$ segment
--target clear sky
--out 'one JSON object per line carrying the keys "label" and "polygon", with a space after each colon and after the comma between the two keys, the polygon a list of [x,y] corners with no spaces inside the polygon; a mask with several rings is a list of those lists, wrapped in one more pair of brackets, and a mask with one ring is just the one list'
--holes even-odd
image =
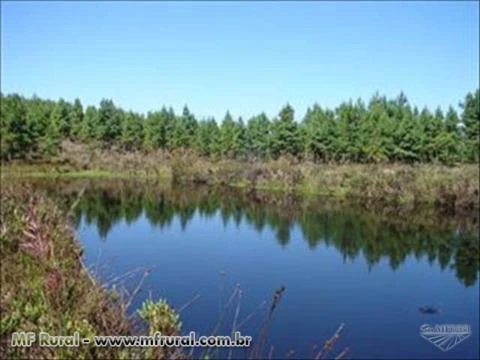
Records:
{"label": "clear sky", "polygon": [[178,112],[186,103],[196,115],[222,117],[227,108],[236,116],[248,117],[262,111],[274,116],[287,101],[295,107],[297,117],[303,116],[307,107],[315,102],[332,108],[344,100],[360,97],[367,100],[377,91],[395,97],[402,89],[413,104],[431,107],[457,105],[467,92],[479,87],[479,2],[417,2],[403,3],[381,2],[304,2],[300,3],[274,2],[261,3],[251,2],[166,2],[122,2],[118,3],[98,2],[1,2],[1,88],[3,93],[18,92],[29,97],[34,93],[41,97],[73,99],[78,96],[84,104],[96,104],[104,97],[113,99],[120,106],[142,112],[170,104]]}

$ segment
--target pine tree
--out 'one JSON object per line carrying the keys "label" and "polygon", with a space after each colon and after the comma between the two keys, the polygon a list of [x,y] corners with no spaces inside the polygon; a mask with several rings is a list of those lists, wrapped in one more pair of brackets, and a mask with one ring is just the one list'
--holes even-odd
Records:
{"label": "pine tree", "polygon": [[189,145],[190,139],[189,133],[185,122],[182,117],[175,117],[173,124],[172,129],[169,135],[168,142],[168,146],[170,150],[185,148]]}
{"label": "pine tree", "polygon": [[59,148],[62,136],[62,126],[64,123],[62,118],[58,117],[58,113],[54,113],[50,119],[49,123],[47,127],[44,135],[40,141],[40,150],[43,155],[52,156],[56,154]]}
{"label": "pine tree", "polygon": [[393,148],[392,134],[393,130],[392,122],[387,113],[384,99],[375,96],[370,102],[367,114],[361,120],[359,124],[359,138],[360,148],[359,160],[363,162],[380,162],[387,161],[391,155]]}
{"label": "pine tree", "polygon": [[[395,161],[400,161],[412,163],[421,160],[422,138],[422,128],[420,123],[416,120],[410,107],[408,107],[401,97],[401,100],[389,105],[394,107],[394,118],[391,120],[394,122],[393,137],[393,143],[391,159]],[[426,114],[428,119],[430,114]]]}
{"label": "pine tree", "polygon": [[259,115],[251,118],[248,122],[246,130],[246,149],[247,155],[262,158],[260,159],[265,159],[269,154],[271,131],[271,125],[269,120],[267,116],[263,113]]}
{"label": "pine tree", "polygon": [[463,110],[462,119],[465,137],[466,157],[467,161],[474,162],[479,162],[480,158],[480,90],[478,89],[473,93],[468,93],[462,105]]}
{"label": "pine tree", "polygon": [[51,115],[51,121],[55,122],[62,137],[66,137],[69,136],[71,129],[71,115],[72,106],[67,102],[64,99],[60,98],[55,107]]}
{"label": "pine tree", "polygon": [[235,128],[235,123],[229,111],[228,110],[222,122],[220,129],[220,150],[222,155],[228,157],[234,157]]}
{"label": "pine tree", "polygon": [[125,149],[128,150],[138,149],[141,145],[143,141],[143,120],[141,116],[130,111],[122,116],[121,133],[120,138],[120,142]]}
{"label": "pine tree", "polygon": [[108,144],[112,143],[119,138],[121,130],[121,114],[115,106],[112,100],[102,99],[100,104],[96,118],[96,122],[94,128],[95,139],[102,141]]}
{"label": "pine tree", "polygon": [[420,123],[422,126],[422,142],[420,148],[423,155],[421,160],[428,161],[434,161],[439,160],[441,149],[441,143],[440,139],[444,125],[444,119],[443,114],[440,108],[437,108],[433,116],[425,107],[422,111],[419,117]]}
{"label": "pine tree", "polygon": [[53,110],[55,105],[52,103],[42,100],[35,96],[33,98],[25,102],[26,106],[27,130],[28,135],[30,139],[30,149],[35,155],[39,150],[39,145],[40,139],[44,136],[50,121],[51,114]]}
{"label": "pine tree", "polygon": [[361,142],[360,144],[359,124],[365,115],[365,108],[363,103],[359,99],[354,105],[352,101],[342,103],[336,110],[336,114],[338,126],[338,151],[341,161],[349,161],[353,162],[358,161],[360,152]]}
{"label": "pine tree", "polygon": [[98,115],[97,110],[94,106],[88,106],[86,109],[83,121],[82,122],[78,134],[79,139],[84,142],[87,142],[92,140],[97,139],[96,128],[98,124],[98,118],[97,120]]}
{"label": "pine tree", "polygon": [[158,112],[152,112],[148,113],[145,125],[144,134],[144,144],[147,149],[166,148],[167,144],[167,133],[169,118],[169,114],[166,108],[164,107]]}
{"label": "pine tree", "polygon": [[70,113],[70,125],[71,123],[70,138],[73,140],[80,140],[80,134],[82,129],[84,117],[83,108],[80,100],[77,98],[74,102],[73,106]]}
{"label": "pine tree", "polygon": [[314,161],[319,161],[327,162],[333,159],[335,153],[336,139],[336,131],[333,111],[324,111],[319,105],[315,104],[312,109],[308,109],[304,121],[305,132],[304,133],[305,150],[309,153],[313,155]]}
{"label": "pine tree", "polygon": [[192,147],[195,137],[195,133],[198,125],[194,115],[190,112],[190,111],[186,104],[183,109],[182,114],[181,120],[183,123],[183,127],[185,130],[185,143],[182,145],[185,147]]}
{"label": "pine tree", "polygon": [[460,139],[458,131],[458,127],[459,119],[457,114],[455,110],[450,106],[445,117],[443,125],[440,132],[437,136],[435,141],[438,152],[438,160],[442,162],[442,163],[451,164],[461,160],[461,156]]}
{"label": "pine tree", "polygon": [[294,116],[294,109],[288,104],[281,109],[278,118],[272,123],[272,134],[271,151],[273,156],[276,157],[288,154],[295,156],[299,154],[301,149],[300,138],[297,124],[295,123]]}
{"label": "pine tree", "polygon": [[196,151],[199,155],[206,156],[213,156],[219,153],[220,149],[219,143],[220,135],[220,130],[214,118],[211,118],[204,121],[200,121],[196,132],[196,136],[194,144]]}
{"label": "pine tree", "polygon": [[29,127],[27,121],[25,101],[23,98],[16,94],[2,97],[1,106],[1,154],[3,159],[25,158],[29,152],[32,141],[30,137]]}

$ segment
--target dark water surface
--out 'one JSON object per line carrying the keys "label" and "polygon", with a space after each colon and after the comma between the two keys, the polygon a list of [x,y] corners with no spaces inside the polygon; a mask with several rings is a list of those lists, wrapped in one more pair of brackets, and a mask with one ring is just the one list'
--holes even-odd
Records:
{"label": "dark water surface", "polygon": [[[143,267],[152,268],[132,306],[132,312],[148,297],[164,297],[177,309],[197,298],[181,312],[184,333],[194,330],[203,335],[210,335],[220,316],[220,303],[225,304],[238,283],[242,291],[237,324],[244,335],[257,336],[270,306],[273,292],[281,286],[286,288],[280,303],[274,311],[264,355],[274,346],[273,357],[283,357],[292,349],[298,358],[314,356],[313,345],[321,346],[343,322],[346,327],[330,355],[334,356],[348,346],[350,358],[380,357],[479,358],[479,254],[478,227],[463,218],[452,219],[440,216],[431,209],[377,211],[366,210],[360,206],[327,199],[304,200],[279,194],[271,195],[235,190],[205,188],[189,189],[185,188],[165,189],[159,185],[112,181],[78,181],[43,184],[64,207],[74,202],[81,188],[86,188],[75,210],[75,220],[78,237],[84,246],[86,261],[105,281]],[[448,351],[442,351],[420,336],[421,324],[469,324],[472,335]],[[230,333],[238,303],[236,296],[232,305],[226,311],[222,334]],[[138,284],[142,271],[137,271],[122,284],[131,290]],[[423,314],[418,308],[427,305],[440,310],[438,314]]]}

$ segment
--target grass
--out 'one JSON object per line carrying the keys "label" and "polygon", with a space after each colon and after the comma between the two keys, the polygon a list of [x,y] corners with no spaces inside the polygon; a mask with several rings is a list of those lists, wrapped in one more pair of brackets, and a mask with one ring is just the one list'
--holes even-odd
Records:
{"label": "grass", "polygon": [[268,161],[248,161],[202,158],[186,151],[167,152],[159,150],[146,153],[141,151],[124,152],[120,149],[111,149],[64,142],[60,153],[49,161],[11,162],[2,164],[2,178],[25,178],[30,177],[127,179],[131,178],[150,179],[165,183],[224,185],[243,188],[300,194],[304,196],[325,195],[341,198],[362,198],[367,202],[408,204],[427,203],[452,211],[477,211],[479,207],[479,184],[480,172],[478,164],[460,164],[456,166],[446,166],[438,164],[317,164],[307,161],[300,162],[296,159],[287,157]]}
{"label": "grass", "polygon": [[107,171],[96,170],[74,171],[65,172],[61,172],[33,171],[29,171],[28,168],[21,171],[11,171],[7,170],[6,176],[11,177],[19,177],[26,178],[30,177],[35,178],[130,178],[137,177],[136,174],[125,174]]}
{"label": "grass", "polygon": [[[168,157],[164,154],[145,154],[127,155],[106,153],[98,155],[88,167],[77,162],[76,158],[41,164],[9,163],[2,167],[2,178],[27,178],[32,177],[63,178],[152,179],[165,183],[224,185],[235,187],[298,194],[305,196],[326,195],[341,198],[362,198],[367,202],[408,204],[427,203],[452,211],[475,211],[479,209],[479,165],[461,165],[453,167],[429,164],[413,165],[391,164],[378,164],[374,165],[358,164],[332,165],[306,162],[300,163],[286,159],[264,162],[249,162],[229,160],[211,160],[189,155],[172,157]],[[124,155],[135,160],[127,167]]]}
{"label": "grass", "polygon": [[[72,335],[77,331],[83,337],[91,338],[95,335],[128,335],[134,332],[133,321],[127,314],[127,304],[122,294],[108,289],[98,282],[83,265],[81,258],[82,250],[74,237],[66,215],[57,208],[54,203],[44,196],[28,189],[9,186],[1,190],[2,205],[1,210],[2,225],[0,230],[1,262],[1,287],[0,310],[2,315],[0,324],[1,358],[132,358],[145,358],[144,349],[128,349],[87,346],[73,347],[12,347],[10,343],[12,333],[21,331],[38,333],[42,331],[57,335]],[[152,303],[148,308],[142,309],[141,317],[151,321],[151,314],[159,305]],[[171,313],[175,317],[174,311],[164,303],[157,303],[162,305],[163,313]],[[166,357],[177,354],[179,349],[161,353]],[[164,316],[163,326],[170,321],[169,317]],[[157,322],[149,325],[156,326]]]}
{"label": "grass", "polygon": [[303,180],[298,187],[302,193],[318,193],[346,197],[358,197],[376,201],[395,201],[401,203],[433,203],[454,208],[478,208],[479,170],[477,165],[465,165],[454,167],[449,167],[437,165],[419,165],[411,166],[394,164],[386,165],[346,165],[315,167],[307,167],[303,169]]}

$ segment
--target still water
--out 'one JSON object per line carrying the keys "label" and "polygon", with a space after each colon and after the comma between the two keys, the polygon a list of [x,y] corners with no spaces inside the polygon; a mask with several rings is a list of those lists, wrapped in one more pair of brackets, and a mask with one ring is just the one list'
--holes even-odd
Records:
{"label": "still water", "polygon": [[[41,185],[57,197],[62,207],[73,203],[81,189],[85,190],[75,210],[74,222],[78,237],[84,247],[85,262],[105,281],[116,278],[116,284],[132,292],[141,280],[144,267],[150,270],[132,304],[133,313],[145,299],[163,297],[180,310],[184,333],[194,330],[208,336],[222,317],[221,334],[229,334],[238,308],[237,328],[244,334],[256,337],[264,326],[274,291],[284,285],[285,291],[272,317],[263,349],[264,357],[273,349],[273,358],[283,358],[292,349],[296,358],[315,357],[319,349],[343,322],[345,327],[330,356],[335,356],[348,346],[350,358],[380,357],[479,358],[479,252],[478,225],[464,219],[442,217],[431,209],[374,211],[355,205],[322,198],[305,200],[279,194],[271,195],[235,190],[203,188],[166,189],[158,185],[111,181],[76,181]],[[472,334],[449,351],[441,351],[419,335],[422,324],[469,324]],[[425,314],[418,310],[423,306],[432,306],[439,313]],[[239,285],[241,297],[235,296],[229,306],[225,305]]]}

